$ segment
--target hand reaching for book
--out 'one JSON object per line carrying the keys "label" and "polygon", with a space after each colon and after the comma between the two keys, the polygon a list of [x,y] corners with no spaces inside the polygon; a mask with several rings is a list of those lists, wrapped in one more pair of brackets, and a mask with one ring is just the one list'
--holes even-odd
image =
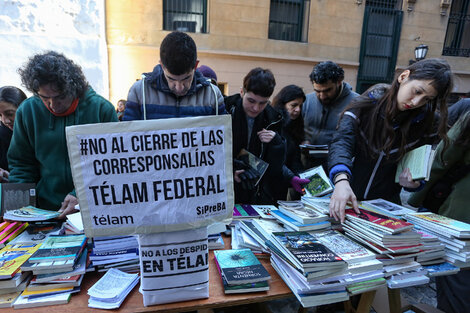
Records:
{"label": "hand reaching for book", "polygon": [[399,184],[403,187],[407,188],[412,189],[418,188],[420,186],[420,182],[418,181],[414,181],[412,178],[412,176],[409,168],[405,168],[399,176]]}
{"label": "hand reaching for book", "polygon": [[303,185],[307,184],[311,181],[308,179],[303,179],[297,176],[294,176],[291,180],[291,184],[295,191],[296,191],[301,194],[302,194],[306,193],[303,191]]}
{"label": "hand reaching for book", "polygon": [[260,177],[260,176],[259,172],[254,169],[250,167],[251,168],[245,169],[241,174],[240,172],[239,177],[241,180],[241,184],[243,189],[248,190],[253,190],[255,187],[257,182]]}
{"label": "hand reaching for book", "polygon": [[77,212],[78,211],[74,208],[78,203],[78,199],[74,196],[70,194],[68,194],[64,199],[64,200],[61,207],[58,212],[61,213],[58,217],[58,219],[62,219],[66,218],[66,215]]}
{"label": "hand reaching for book", "polygon": [[357,199],[350,185],[348,179],[339,181],[335,184],[335,188],[331,197],[329,206],[329,210],[330,216],[334,217],[336,221],[341,220],[339,221],[344,222],[345,218],[345,211],[347,203],[350,202],[352,205],[356,213],[360,213],[358,206]]}

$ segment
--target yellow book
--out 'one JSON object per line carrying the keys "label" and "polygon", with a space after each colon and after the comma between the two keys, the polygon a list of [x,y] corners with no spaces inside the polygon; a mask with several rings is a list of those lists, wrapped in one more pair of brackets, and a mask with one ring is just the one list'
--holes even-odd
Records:
{"label": "yellow book", "polygon": [[52,294],[66,291],[70,291],[73,290],[74,287],[64,287],[60,288],[56,288],[44,290],[35,290],[31,291],[27,288],[23,291],[22,296],[26,296],[27,297],[33,295]]}
{"label": "yellow book", "polygon": [[1,231],[7,227],[10,223],[6,221],[5,221],[1,223],[0,226],[0,231]]}
{"label": "yellow book", "polygon": [[13,277],[20,269],[20,266],[38,249],[41,244],[35,243],[31,244],[19,243],[18,244],[8,245],[0,250],[0,279],[5,279]]}

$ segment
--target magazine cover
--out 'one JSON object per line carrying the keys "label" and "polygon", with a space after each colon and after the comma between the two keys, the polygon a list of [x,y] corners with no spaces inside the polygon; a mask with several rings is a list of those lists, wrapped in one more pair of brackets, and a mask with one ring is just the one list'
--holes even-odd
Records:
{"label": "magazine cover", "polygon": [[304,186],[305,192],[307,195],[312,197],[317,196],[321,196],[330,192],[334,189],[333,188],[322,166],[319,166],[308,170],[300,174],[300,178],[308,179],[311,181]]}

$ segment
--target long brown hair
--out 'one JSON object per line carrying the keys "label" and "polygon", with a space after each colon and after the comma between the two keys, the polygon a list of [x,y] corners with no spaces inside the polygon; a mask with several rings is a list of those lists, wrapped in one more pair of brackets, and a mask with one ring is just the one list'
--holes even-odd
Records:
{"label": "long brown hair", "polygon": [[[447,105],[445,100],[452,88],[452,75],[449,64],[443,59],[425,59],[409,66],[406,70],[410,71],[408,80],[430,80],[432,86],[437,92],[437,96],[420,108],[402,112],[398,110],[397,96],[400,85],[397,76],[391,85],[379,84],[370,88],[360,96],[352,100],[351,104],[342,112],[353,111],[358,117],[367,142],[364,142],[364,149],[376,158],[382,150],[388,158],[393,146],[398,146],[398,154],[397,159],[401,159],[405,153],[410,126],[415,118],[424,113],[424,124],[423,135],[432,135],[435,111],[439,108],[440,116],[438,128],[438,136],[448,144],[447,129]],[[394,129],[395,123],[399,123],[399,127]]]}

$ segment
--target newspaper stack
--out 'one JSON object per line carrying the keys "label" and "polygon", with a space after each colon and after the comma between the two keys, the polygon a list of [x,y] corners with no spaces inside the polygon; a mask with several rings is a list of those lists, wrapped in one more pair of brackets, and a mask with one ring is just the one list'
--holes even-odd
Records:
{"label": "newspaper stack", "polygon": [[118,309],[126,297],[132,290],[139,281],[139,274],[128,274],[116,269],[112,268],[88,290],[89,299],[88,304],[89,307],[103,309]]}

